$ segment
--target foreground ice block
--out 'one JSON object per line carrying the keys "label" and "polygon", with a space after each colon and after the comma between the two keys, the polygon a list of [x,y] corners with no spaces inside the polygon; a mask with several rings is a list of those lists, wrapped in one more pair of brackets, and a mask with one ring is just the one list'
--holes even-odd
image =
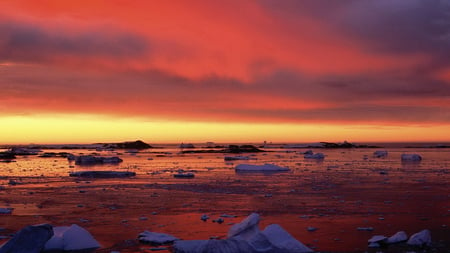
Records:
{"label": "foreground ice block", "polygon": [[86,252],[93,251],[98,248],[100,248],[100,245],[87,230],[75,224],[69,226],[53,227],[54,236],[45,244],[45,251],[55,250],[74,251],[80,251],[82,250]]}
{"label": "foreground ice block", "polygon": [[28,226],[22,229],[12,238],[0,247],[0,253],[40,253],[46,243],[53,235],[52,225],[47,224]]}
{"label": "foreground ice block", "polygon": [[277,224],[273,224],[268,226],[262,231],[259,230],[258,225],[260,218],[258,214],[252,212],[252,214],[239,223],[232,226],[228,232],[228,239],[224,240],[199,240],[175,241],[173,249],[177,253],[263,253],[294,253],[313,252],[313,251],[294,238],[286,231]]}
{"label": "foreground ice block", "polygon": [[408,245],[419,246],[429,246],[431,243],[431,235],[429,230],[426,229],[412,235],[407,242]]}

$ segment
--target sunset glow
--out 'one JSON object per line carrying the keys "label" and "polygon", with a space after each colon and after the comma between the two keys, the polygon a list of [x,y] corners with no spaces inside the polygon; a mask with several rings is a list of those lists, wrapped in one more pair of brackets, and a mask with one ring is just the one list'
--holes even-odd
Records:
{"label": "sunset glow", "polygon": [[88,0],[68,1],[46,0],[7,0],[0,4],[0,143],[86,143],[142,139],[150,143],[179,142],[260,142],[264,141],[283,142],[348,141],[362,142],[397,141],[450,141],[450,36],[449,5],[443,1],[403,1],[399,0],[357,1],[236,1],[158,1]]}

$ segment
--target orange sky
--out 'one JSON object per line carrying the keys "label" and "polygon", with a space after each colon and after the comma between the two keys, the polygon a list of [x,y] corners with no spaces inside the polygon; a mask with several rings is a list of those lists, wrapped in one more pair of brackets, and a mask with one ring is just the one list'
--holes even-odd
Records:
{"label": "orange sky", "polygon": [[257,1],[155,1],[83,0],[73,1],[43,0],[8,0],[0,2],[0,122],[6,131],[0,131],[0,143],[119,141],[126,138],[163,142],[200,141],[351,141],[449,141],[450,119],[450,20],[445,3],[441,1],[337,1],[333,3],[324,0],[286,1],[265,0]]}

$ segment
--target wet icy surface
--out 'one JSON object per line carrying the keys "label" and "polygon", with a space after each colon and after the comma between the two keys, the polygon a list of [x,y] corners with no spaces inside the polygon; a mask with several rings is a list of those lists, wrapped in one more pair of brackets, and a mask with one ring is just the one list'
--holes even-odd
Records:
{"label": "wet icy surface", "polygon": [[[181,154],[178,148],[144,150],[136,154],[121,151],[69,150],[43,150],[51,152],[69,152],[75,155],[89,155],[118,156],[125,161],[117,165],[78,166],[62,157],[43,158],[36,156],[20,156],[13,162],[0,164],[0,183],[4,188],[0,193],[0,208],[14,208],[11,215],[24,222],[49,220],[61,225],[78,223],[93,229],[92,233],[102,244],[107,246],[122,240],[135,238],[139,231],[155,229],[185,239],[207,239],[215,236],[224,237],[230,225],[237,219],[225,217],[223,225],[211,222],[224,213],[243,217],[253,212],[261,213],[263,225],[278,223],[298,240],[317,250],[367,250],[367,240],[378,234],[390,235],[403,229],[410,235],[429,228],[434,243],[449,245],[450,205],[450,149],[416,148],[385,148],[389,156],[377,159],[373,154],[377,149],[313,149],[314,153],[325,153],[325,160],[305,159],[302,154],[306,149],[270,149],[266,153],[248,154],[252,159],[241,161],[224,161],[225,154],[215,153]],[[68,173],[83,170],[111,170],[136,172],[136,177],[124,179],[84,179],[70,178]],[[260,165],[268,163],[289,168],[289,172],[275,173],[236,173],[234,167],[240,163]],[[423,159],[419,162],[401,162],[401,154],[420,154]],[[195,172],[195,178],[173,178],[174,173]],[[111,238],[107,234],[122,227],[124,229]],[[200,220],[201,214],[207,214],[212,218],[205,222]],[[373,228],[373,230],[359,231],[358,227]],[[4,222],[8,216],[1,216]],[[148,219],[138,219],[144,216]]]}

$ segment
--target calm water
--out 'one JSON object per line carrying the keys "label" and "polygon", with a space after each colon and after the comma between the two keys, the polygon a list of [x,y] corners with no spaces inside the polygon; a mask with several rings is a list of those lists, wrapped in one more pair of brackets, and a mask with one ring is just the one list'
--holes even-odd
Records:
{"label": "calm water", "polygon": [[[167,204],[156,208],[164,209],[167,217],[162,214],[154,218],[169,220],[161,232],[168,232],[187,239],[207,239],[210,235],[226,234],[228,227],[212,227],[198,221],[198,217],[203,213],[215,214],[232,213],[241,217],[255,211],[264,217],[263,224],[278,223],[296,238],[318,250],[333,251],[366,250],[367,239],[376,234],[389,235],[404,229],[409,235],[425,228],[430,229],[436,241],[449,247],[450,205],[450,148],[403,148],[404,144],[390,144],[381,149],[364,148],[358,149],[312,149],[325,154],[325,159],[321,161],[304,159],[301,153],[307,149],[286,149],[275,146],[265,150],[270,152],[250,154],[251,160],[227,162],[223,158],[231,154],[209,153],[181,154],[177,145],[162,145],[155,149],[144,150],[137,153],[129,153],[124,150],[102,151],[77,149],[71,150],[42,150],[46,152],[67,152],[77,155],[121,156],[124,161],[117,165],[79,166],[62,157],[43,158],[36,156],[19,156],[14,163],[0,163],[0,184],[7,186],[10,179],[23,183],[20,187],[73,187],[75,181],[67,176],[73,171],[92,170],[106,170],[133,171],[137,173],[136,177],[124,180],[118,179],[96,181],[103,186],[119,184],[132,194],[137,189],[129,185],[141,185],[141,193],[151,195],[154,190],[173,190],[198,196],[199,200],[191,203]],[[236,173],[233,168],[239,163],[256,164],[270,163],[290,168],[290,172],[273,174],[251,173]],[[423,159],[420,163],[402,163],[400,157],[404,153],[421,155]],[[195,172],[195,179],[177,179],[172,176],[180,169]],[[15,215],[35,214],[46,210],[22,209],[16,203]],[[377,150],[388,150],[387,158],[375,158],[372,153]],[[375,232],[359,232],[356,227],[375,227]],[[320,228],[312,233],[305,230],[308,225]],[[197,232],[191,232],[195,225]]]}

